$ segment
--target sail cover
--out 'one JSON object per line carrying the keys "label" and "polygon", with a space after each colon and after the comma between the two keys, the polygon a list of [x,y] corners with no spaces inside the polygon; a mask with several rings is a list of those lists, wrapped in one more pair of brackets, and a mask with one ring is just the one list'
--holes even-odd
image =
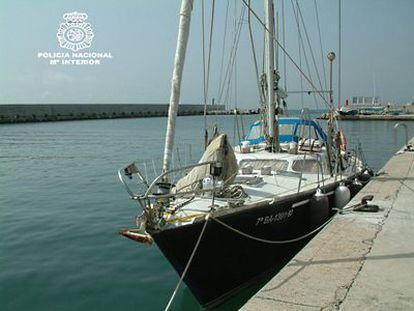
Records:
{"label": "sail cover", "polygon": [[[221,174],[216,179],[224,181],[227,185],[232,183],[238,171],[238,167],[236,158],[233,149],[228,141],[227,135],[223,134],[220,134],[209,143],[199,163],[214,161],[220,162],[222,166]],[[202,165],[194,168],[184,177],[179,180],[176,184],[175,190],[177,191],[195,189],[200,187],[200,182],[205,177],[210,174],[210,165]]]}

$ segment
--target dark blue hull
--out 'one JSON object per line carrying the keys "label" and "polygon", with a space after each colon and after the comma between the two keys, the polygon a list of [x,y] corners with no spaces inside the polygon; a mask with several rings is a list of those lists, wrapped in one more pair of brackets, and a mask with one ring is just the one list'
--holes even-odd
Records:
{"label": "dark blue hull", "polygon": [[[222,301],[243,286],[264,273],[271,271],[276,272],[283,268],[310,240],[313,235],[292,243],[280,244],[270,244],[253,240],[229,229],[214,220],[210,219],[207,225],[198,249],[184,279],[185,282],[201,305],[209,306]],[[334,183],[325,187],[324,192],[329,194],[329,214],[326,214],[326,219],[316,219],[310,215],[311,199],[315,191],[308,191],[282,198],[271,204],[265,203],[214,212],[214,217],[234,228],[255,237],[270,240],[290,240],[307,234],[329,219],[335,213],[331,210],[334,205],[334,191],[338,184]],[[149,232],[159,247],[178,273],[182,274],[193,250],[205,221],[200,219],[192,224],[170,229]]]}

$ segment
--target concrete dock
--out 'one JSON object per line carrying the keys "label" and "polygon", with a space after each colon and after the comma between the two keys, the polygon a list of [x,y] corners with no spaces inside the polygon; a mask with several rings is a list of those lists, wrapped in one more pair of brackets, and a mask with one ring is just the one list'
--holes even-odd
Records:
{"label": "concrete dock", "polygon": [[[248,301],[242,310],[394,310],[414,310],[414,151],[402,151],[393,156],[375,178],[350,202],[348,206],[358,203],[363,196],[370,194],[375,195],[372,203],[380,207],[380,212],[356,212],[351,209],[336,216],[330,224],[326,227],[283,269],[270,282]],[[410,144],[414,144],[413,138]]]}

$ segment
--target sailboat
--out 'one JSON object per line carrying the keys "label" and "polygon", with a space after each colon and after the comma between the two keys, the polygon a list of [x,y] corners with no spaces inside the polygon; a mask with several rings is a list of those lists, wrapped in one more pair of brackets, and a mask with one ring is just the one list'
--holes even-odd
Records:
{"label": "sailboat", "polygon": [[[278,77],[274,67],[274,9],[272,0],[265,0],[266,19],[265,23],[267,64],[266,68],[266,116],[252,124],[249,132],[239,144],[232,146],[226,134],[215,133],[198,163],[179,168],[171,168],[177,110],[180,97],[181,83],[193,5],[193,0],[182,0],[180,15],[178,38],[173,75],[162,173],[153,180],[147,180],[140,164],[136,162],[129,164],[117,172],[131,199],[137,202],[141,213],[136,219],[136,228],[122,230],[121,234],[133,240],[143,243],[156,243],[160,249],[202,306],[209,307],[220,303],[265,273],[279,271],[321,229],[330,221],[337,210],[343,208],[347,203],[363,186],[360,180],[367,181],[370,176],[358,152],[346,152],[342,135],[335,127],[335,114],[332,109],[327,133],[318,122],[307,117],[305,112],[298,118],[281,118],[277,115]],[[144,190],[138,193],[130,183],[135,180]]]}
{"label": "sailboat", "polygon": [[339,114],[339,115],[344,116],[354,116],[358,114],[358,109],[357,109],[353,107],[349,107],[348,100],[345,100],[345,105],[338,110]]}

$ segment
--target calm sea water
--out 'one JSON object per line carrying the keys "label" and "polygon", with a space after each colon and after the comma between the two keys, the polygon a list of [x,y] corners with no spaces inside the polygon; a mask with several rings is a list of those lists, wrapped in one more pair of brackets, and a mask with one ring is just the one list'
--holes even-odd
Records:
{"label": "calm sea water", "polygon": [[[136,209],[118,181],[116,174],[117,169],[134,159],[160,157],[163,146],[166,118],[123,119],[0,125],[0,310],[159,310],[164,308],[178,280],[178,276],[156,247],[137,244],[118,235],[117,230],[133,225]],[[375,170],[381,168],[389,157],[404,143],[402,129],[396,142],[393,129],[394,122],[380,121],[369,121],[363,122],[345,121],[341,123],[347,134],[349,141],[362,143],[368,161]],[[179,117],[176,142],[185,149],[189,143],[193,145],[192,152],[196,155],[201,152],[203,132],[203,117]],[[173,307],[177,310],[199,310],[199,305],[186,287],[180,290]],[[209,123],[217,122],[221,130],[233,137],[234,129],[232,116],[209,117]],[[262,284],[257,284],[219,309],[230,310],[239,307]],[[244,117],[245,128],[256,116]],[[414,135],[414,122],[408,123],[410,136]]]}

